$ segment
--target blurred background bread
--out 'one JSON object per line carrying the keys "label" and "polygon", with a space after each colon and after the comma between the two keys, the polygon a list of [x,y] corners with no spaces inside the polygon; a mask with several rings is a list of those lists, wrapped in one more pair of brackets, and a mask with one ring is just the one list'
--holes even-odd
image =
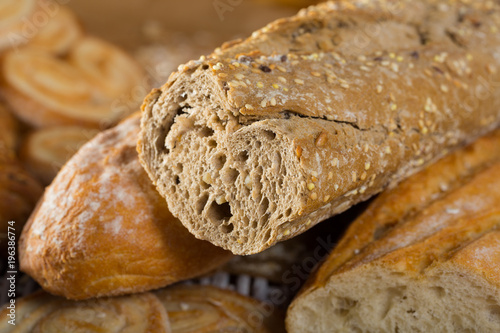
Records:
{"label": "blurred background bread", "polygon": [[[17,158],[16,150],[19,141],[18,124],[17,120],[13,117],[4,105],[0,103],[0,257],[7,257],[7,244],[8,230],[15,230],[16,237],[20,234],[23,226],[31,213],[43,191],[41,184],[25,170]],[[11,229],[7,229],[10,225]]]}

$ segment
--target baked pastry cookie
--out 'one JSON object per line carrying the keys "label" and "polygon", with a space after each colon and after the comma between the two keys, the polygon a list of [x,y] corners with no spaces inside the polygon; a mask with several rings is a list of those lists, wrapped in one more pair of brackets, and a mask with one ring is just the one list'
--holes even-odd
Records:
{"label": "baked pastry cookie", "polygon": [[107,127],[128,114],[138,104],[134,102],[133,90],[144,78],[142,69],[135,61],[120,49],[102,40],[92,37],[86,37],[77,41],[63,58],[41,48],[28,46],[4,54],[1,66],[3,78],[2,90],[3,96],[17,116],[35,127],[42,127],[58,125],[76,125],[96,127]]}
{"label": "baked pastry cookie", "polygon": [[283,318],[279,315],[279,311],[251,298],[243,296],[235,292],[210,286],[190,285],[181,285],[156,291],[155,295],[160,299],[168,314],[172,332],[193,333],[225,332],[272,333],[284,332]]}
{"label": "baked pastry cookie", "polygon": [[64,332],[85,333],[91,332],[110,333],[171,333],[168,318],[164,308],[156,296],[150,293],[138,294],[129,296],[83,301],[79,302],[69,301],[63,298],[50,295],[44,292],[39,292],[16,301],[15,326],[9,323],[9,310],[6,304],[1,312],[0,331],[7,333],[29,333],[33,332],[44,333]]}
{"label": "baked pastry cookie", "polygon": [[27,169],[39,179],[43,184],[48,185],[54,178],[63,165],[78,151],[80,147],[100,132],[94,129],[76,126],[55,126],[37,130],[31,133],[25,138],[21,148],[20,157]]}
{"label": "baked pastry cookie", "polygon": [[36,11],[38,0],[3,0],[0,4],[0,51],[1,51],[26,43],[28,39],[22,34],[25,34],[26,20]]}

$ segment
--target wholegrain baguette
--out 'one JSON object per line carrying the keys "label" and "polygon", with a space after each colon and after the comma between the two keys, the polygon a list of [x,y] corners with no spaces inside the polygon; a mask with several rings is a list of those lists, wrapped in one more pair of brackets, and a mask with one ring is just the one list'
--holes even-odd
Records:
{"label": "wholegrain baguette", "polygon": [[145,291],[204,274],[231,259],[231,254],[207,242],[195,239],[169,212],[166,204],[156,191],[140,164],[135,147],[139,130],[140,114],[136,114],[117,126],[100,134],[83,146],[63,168],[48,188],[24,229],[19,242],[20,268],[31,276],[47,291],[72,299],[83,299]]}
{"label": "wholegrain baguette", "polygon": [[500,276],[498,268],[500,257],[500,191],[500,130],[466,148],[458,151],[404,181],[395,188],[382,193],[352,225],[326,260],[309,279],[287,312],[287,332],[498,332],[500,328]]}
{"label": "wholegrain baguette", "polygon": [[497,31],[500,20],[499,3],[489,1],[448,1],[444,0],[398,1],[359,1],[328,2],[302,11],[295,17],[279,20],[256,32],[248,39],[226,44],[209,56],[180,67],[162,88],[151,93],[143,105],[142,129],[138,145],[141,162],[174,215],[196,236],[239,254],[256,253],[305,231],[321,221],[343,211],[407,177],[456,148],[496,128],[500,121],[500,70],[500,35]]}

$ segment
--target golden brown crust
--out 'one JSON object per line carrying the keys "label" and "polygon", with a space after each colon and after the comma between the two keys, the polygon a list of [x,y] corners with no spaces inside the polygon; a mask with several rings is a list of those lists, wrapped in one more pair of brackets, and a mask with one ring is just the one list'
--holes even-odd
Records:
{"label": "golden brown crust", "polygon": [[45,289],[52,293],[74,299],[81,299],[111,295],[118,295],[154,289],[208,272],[229,259],[231,255],[207,242],[196,240],[169,212],[164,201],[157,193],[138,161],[135,145],[139,129],[139,113],[114,128],[102,133],[85,145],[63,168],[47,191],[23,232],[19,245],[21,269],[29,274]]}
{"label": "golden brown crust", "polygon": [[392,229],[397,227],[410,219],[435,201],[442,199],[451,191],[462,186],[475,174],[492,164],[500,160],[500,130],[496,130],[489,135],[481,138],[472,144],[449,155],[431,166],[401,182],[398,186],[382,193],[372,202],[367,210],[354,222],[350,226],[335,249],[314,275],[309,278],[308,284],[320,286],[325,284],[330,276],[340,267],[358,254],[367,245],[381,238]]}
{"label": "golden brown crust", "polygon": [[[322,300],[331,300],[330,312],[343,304],[337,302],[339,298],[346,297],[354,304],[360,302],[359,286],[364,283],[367,295],[357,309],[369,306],[377,310],[381,306],[375,292],[377,282],[371,279],[381,273],[391,288],[399,290],[398,283],[409,291],[401,291],[410,307],[420,315],[406,320],[420,329],[432,321],[425,315],[442,306],[440,331],[450,331],[450,318],[462,308],[472,307],[469,311],[482,311],[483,304],[471,300],[490,299],[492,308],[499,303],[500,278],[497,267],[498,257],[500,253],[500,235],[497,231],[500,219],[500,194],[499,190],[500,162],[500,132],[498,130],[467,147],[455,152],[417,174],[408,178],[396,187],[381,194],[350,227],[338,245],[321,266],[310,278],[290,307],[287,322],[290,331],[295,332],[305,323],[321,319],[314,316],[325,316],[321,309],[315,313],[307,310],[320,306]],[[497,320],[492,318],[489,323],[481,316],[474,314],[478,321],[459,321],[456,327],[473,327],[477,331],[491,331]],[[344,316],[334,317],[340,326],[351,327],[361,322],[354,313],[359,310],[349,307]],[[380,327],[392,323],[384,317],[372,327]],[[421,296],[412,294],[415,289],[420,290]],[[430,297],[434,290],[441,291],[434,297]],[[400,318],[408,318],[397,310]],[[396,306],[387,305],[388,312]],[[347,290],[352,282],[352,294]],[[397,325],[402,325],[397,318]]]}

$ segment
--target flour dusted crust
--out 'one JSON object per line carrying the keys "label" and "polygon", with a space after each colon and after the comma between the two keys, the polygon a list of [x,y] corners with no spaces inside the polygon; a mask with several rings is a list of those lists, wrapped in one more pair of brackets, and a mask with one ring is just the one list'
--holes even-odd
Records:
{"label": "flour dusted crust", "polygon": [[[86,332],[121,333],[171,333],[166,310],[154,294],[148,293],[119,297],[76,302],[67,300],[63,298],[50,295],[44,292],[38,292],[25,298],[16,300],[16,325],[10,325],[7,320],[2,320],[0,327],[1,332],[17,332],[22,333],[35,332],[39,333],[68,332],[81,333]],[[9,309],[4,306],[1,313],[3,318],[8,318]]]}
{"label": "flour dusted crust", "polygon": [[142,130],[138,146],[142,163],[171,210],[196,237],[208,240],[237,254],[256,253],[305,231],[324,219],[339,213],[409,176],[459,146],[471,141],[497,127],[500,121],[499,79],[500,37],[499,33],[500,11],[498,3],[490,1],[360,1],[328,2],[302,11],[295,17],[279,20],[256,32],[247,40],[228,43],[209,56],[180,67],[161,89],[153,91],[144,103]]}
{"label": "flour dusted crust", "polygon": [[287,332],[373,331],[396,332],[456,332],[460,331],[497,332],[500,328],[500,274],[498,268],[500,257],[500,235],[498,228],[500,221],[500,130],[480,139],[473,144],[448,156],[404,181],[393,189],[383,192],[351,226],[327,259],[310,278],[290,307],[287,314]]}
{"label": "flour dusted crust", "polygon": [[19,242],[20,269],[29,274],[47,291],[73,299],[81,299],[138,292],[158,288],[182,280],[203,274],[226,262],[231,257],[230,253],[214,246],[207,242],[195,239],[169,212],[164,201],[156,191],[139,163],[136,150],[136,142],[139,130],[139,113],[115,127],[100,134],[82,147],[79,151],[63,168],[53,182],[46,190],[44,196],[26,226]]}

